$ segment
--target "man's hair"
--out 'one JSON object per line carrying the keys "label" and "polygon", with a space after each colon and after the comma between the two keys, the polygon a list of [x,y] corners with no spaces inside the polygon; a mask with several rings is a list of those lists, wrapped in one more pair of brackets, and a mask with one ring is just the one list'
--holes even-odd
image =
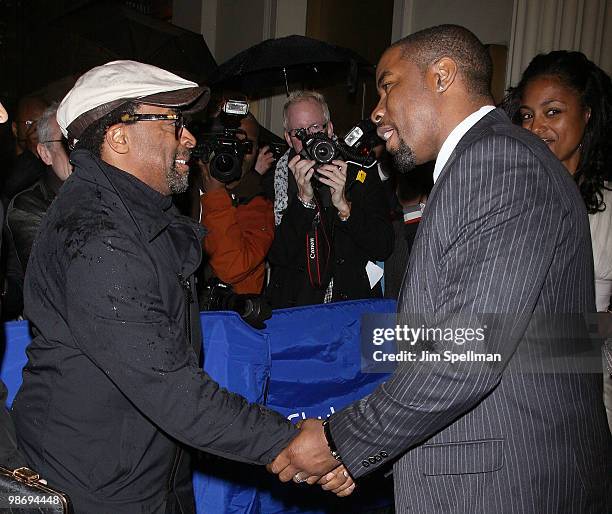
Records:
{"label": "man's hair", "polygon": [[37,132],[39,143],[44,144],[48,141],[55,137],[52,132],[52,121],[56,120],[56,115],[59,104],[58,102],[53,102],[50,106],[45,109],[37,123]]}
{"label": "man's hair", "polygon": [[487,49],[472,32],[462,26],[446,24],[425,29],[410,35],[396,42],[392,47],[399,47],[402,52],[402,57],[413,62],[424,72],[427,67],[444,57],[450,58],[458,65],[458,72],[464,79],[469,90],[474,97],[490,96],[490,88],[492,73],[492,63]]}
{"label": "man's hair", "polygon": [[510,89],[501,104],[515,124],[521,125],[520,108],[525,90],[531,82],[541,77],[555,77],[564,85],[576,94],[583,108],[590,109],[590,116],[581,141],[580,160],[574,176],[589,213],[595,213],[611,207],[604,204],[603,197],[604,182],[612,172],[612,141],[610,137],[612,130],[612,81],[606,73],[581,52],[560,50],[544,54],[540,54],[533,58],[525,70],[518,85]]}
{"label": "man's hair", "polygon": [[[138,104],[131,102],[127,102],[94,122],[86,128],[76,144],[75,149],[84,149],[88,150],[97,157],[101,157],[101,151],[106,133],[109,128],[115,124],[122,123],[121,116],[126,113],[131,114],[135,114],[138,108]],[[135,123],[133,122],[124,122],[127,123]]]}
{"label": "man's hair", "polygon": [[304,101],[315,101],[320,105],[323,113],[325,125],[330,122],[330,113],[328,105],[323,95],[315,91],[307,90],[298,90],[290,93],[284,105],[283,112],[283,123],[285,130],[289,130],[288,123],[288,117],[287,115],[289,107],[294,104]]}

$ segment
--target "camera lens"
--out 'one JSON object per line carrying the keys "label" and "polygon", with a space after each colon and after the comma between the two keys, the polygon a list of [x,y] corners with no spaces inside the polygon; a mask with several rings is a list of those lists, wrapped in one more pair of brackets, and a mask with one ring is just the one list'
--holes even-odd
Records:
{"label": "camera lens", "polygon": [[320,163],[328,163],[332,161],[335,155],[335,150],[333,146],[330,142],[326,141],[318,141],[314,143],[311,151],[316,161]]}
{"label": "camera lens", "polygon": [[223,174],[227,173],[233,169],[235,162],[234,156],[227,154],[219,154],[215,161],[215,165],[219,172]]}
{"label": "camera lens", "polygon": [[242,174],[241,166],[242,162],[234,153],[227,153],[223,152],[217,154],[212,160],[210,167],[210,172],[212,177],[224,183],[230,183],[236,180],[239,180]]}

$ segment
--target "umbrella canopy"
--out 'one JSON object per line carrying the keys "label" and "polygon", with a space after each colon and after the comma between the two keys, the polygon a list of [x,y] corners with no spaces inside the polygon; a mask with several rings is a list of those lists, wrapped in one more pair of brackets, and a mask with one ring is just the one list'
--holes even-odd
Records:
{"label": "umbrella canopy", "polygon": [[161,67],[197,82],[205,82],[216,68],[216,63],[205,42],[202,35],[140,13],[114,0],[100,0],[82,5],[51,21],[45,29],[44,36],[32,43],[32,53],[40,64],[29,83],[40,83],[40,77],[44,75],[45,83],[63,76],[82,73],[94,66],[118,59],[131,59]]}
{"label": "umbrella canopy", "polygon": [[370,64],[362,57],[352,50],[304,36],[294,35],[286,37],[267,40],[246,49],[219,66],[211,78],[210,85],[233,88],[255,97],[264,90],[284,85],[288,93],[288,84],[298,82],[317,82],[322,76],[331,79],[341,76],[346,77],[347,72],[351,72],[355,83],[359,68],[371,68]]}

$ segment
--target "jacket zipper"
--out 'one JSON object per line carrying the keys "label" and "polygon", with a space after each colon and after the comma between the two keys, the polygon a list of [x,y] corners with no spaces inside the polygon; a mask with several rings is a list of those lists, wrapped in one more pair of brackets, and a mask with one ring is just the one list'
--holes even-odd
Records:
{"label": "jacket zipper", "polygon": [[[178,280],[183,290],[185,299],[185,314],[184,318],[185,322],[185,331],[188,339],[188,343],[191,347],[192,342],[191,331],[191,304],[193,301],[193,296],[190,281],[181,274],[177,274]],[[169,494],[173,494],[175,476],[180,463],[182,452],[181,448],[177,447],[174,457],[173,462],[168,480],[168,490]],[[177,502],[179,502],[178,497],[177,498]]]}
{"label": "jacket zipper", "polygon": [[185,329],[188,340],[190,347],[192,343],[191,330],[191,304],[193,301],[193,296],[191,286],[189,279],[184,277],[180,272],[177,276],[180,284],[183,289],[185,298],[186,307],[185,318]]}

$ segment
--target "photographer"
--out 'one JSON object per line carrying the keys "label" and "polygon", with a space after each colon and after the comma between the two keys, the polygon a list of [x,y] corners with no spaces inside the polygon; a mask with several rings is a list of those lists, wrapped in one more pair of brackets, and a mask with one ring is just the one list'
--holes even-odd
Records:
{"label": "photographer", "polygon": [[217,117],[213,118],[208,128],[214,134],[208,137],[217,141],[228,133],[228,160],[219,165],[219,160],[198,159],[198,165],[201,171],[201,223],[207,230],[204,247],[212,275],[231,286],[236,294],[259,294],[262,290],[265,272],[264,261],[274,237],[274,220],[272,203],[263,196],[260,176],[271,166],[272,158],[266,147],[258,151],[257,145],[259,125],[251,113],[228,115],[222,111]]}
{"label": "photographer", "polygon": [[[372,261],[382,261],[389,256],[393,248],[393,231],[388,215],[387,202],[376,166],[368,168],[336,158],[325,164],[316,161],[310,153],[318,141],[328,143],[333,136],[333,127],[326,102],[321,94],[313,91],[295,91],[289,97],[284,108],[285,138],[290,147],[289,153],[278,161],[275,176],[275,209],[282,205],[276,214],[283,219],[276,229],[276,236],[268,257],[272,267],[271,281],[267,292],[273,308],[277,308],[383,296],[376,268]],[[312,146],[313,136],[318,139]]]}

